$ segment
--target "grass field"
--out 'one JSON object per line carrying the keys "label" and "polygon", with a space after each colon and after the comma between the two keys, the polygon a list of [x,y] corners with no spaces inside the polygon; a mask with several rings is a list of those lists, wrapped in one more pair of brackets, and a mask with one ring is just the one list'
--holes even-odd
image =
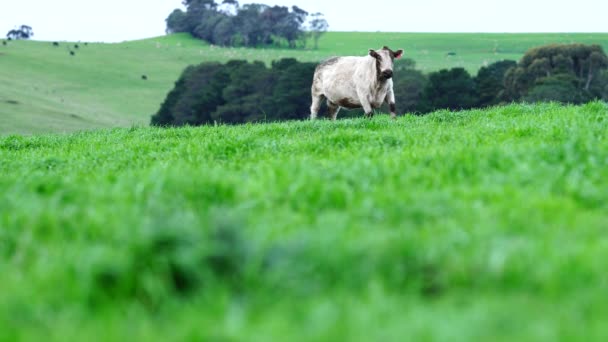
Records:
{"label": "grass field", "polygon": [[64,135],[0,136],[0,340],[179,340],[326,341],[477,340],[504,341],[607,340],[607,294],[608,226],[608,106],[598,102],[578,107],[551,104],[525,105],[461,112],[436,112],[424,117],[404,116],[393,122],[386,116],[365,119],[168,129],[138,127],[91,131]]}
{"label": "grass field", "polygon": [[[267,62],[285,57],[294,57],[303,61],[319,61],[333,55],[362,55],[370,48],[378,48],[384,45],[405,49],[405,56],[416,60],[419,69],[426,71],[462,66],[474,74],[482,65],[507,58],[517,60],[531,47],[549,43],[566,43],[575,42],[601,45],[608,51],[608,34],[452,34],[331,32],[322,37],[319,50],[249,49],[226,49],[210,46],[181,34],[115,44],[79,44],[79,49],[74,49],[74,43],[61,42],[59,47],[52,46],[51,42],[27,41],[10,42],[7,46],[0,46],[0,135],[13,134],[30,134],[50,132],[69,132],[90,129],[147,125],[185,66],[206,61],[226,61],[230,59],[261,60]],[[69,49],[75,50],[75,56],[70,56]],[[141,79],[142,74],[148,76],[147,82]],[[447,52],[454,52],[455,56],[448,56]]]}

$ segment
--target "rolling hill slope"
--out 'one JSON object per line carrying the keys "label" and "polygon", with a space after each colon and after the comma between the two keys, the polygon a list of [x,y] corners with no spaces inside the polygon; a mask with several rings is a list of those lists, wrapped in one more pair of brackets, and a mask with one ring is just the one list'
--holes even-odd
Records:
{"label": "rolling hill slope", "polygon": [[[285,57],[292,57],[305,61],[318,61],[333,55],[362,55],[370,48],[385,45],[404,48],[406,57],[416,59],[418,68],[427,71],[458,66],[466,67],[472,74],[483,65],[501,59],[518,59],[529,47],[550,43],[568,43],[573,42],[601,44],[608,51],[608,34],[447,34],[331,32],[322,37],[319,51],[300,50],[221,48],[207,45],[186,35],[180,34],[115,44],[80,43],[77,50],[74,43],[61,42],[57,48],[49,42],[29,41],[10,42],[7,46],[0,46],[0,134],[27,134],[47,132],[68,132],[87,129],[148,125],[151,114],[155,113],[166,94],[185,66],[206,61],[225,61],[231,59],[261,60],[267,62]],[[147,75],[148,81],[142,80],[142,75]],[[75,52],[74,57],[69,54],[70,50]]]}

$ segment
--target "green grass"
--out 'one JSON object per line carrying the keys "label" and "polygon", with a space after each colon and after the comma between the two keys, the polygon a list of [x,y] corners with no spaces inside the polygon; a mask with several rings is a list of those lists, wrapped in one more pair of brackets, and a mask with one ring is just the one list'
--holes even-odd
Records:
{"label": "green grass", "polygon": [[[124,127],[147,125],[185,66],[206,61],[226,61],[230,59],[261,60],[267,62],[285,57],[294,57],[300,60],[316,62],[333,55],[361,55],[366,53],[368,48],[378,48],[384,45],[405,49],[405,56],[416,60],[421,70],[428,71],[461,66],[474,73],[483,65],[506,58],[518,60],[528,48],[544,44],[576,42],[601,45],[608,51],[608,34],[455,34],[330,32],[321,38],[319,50],[306,50],[223,48],[213,47],[181,34],[115,44],[80,44],[75,56],[70,56],[67,49],[74,44],[62,42],[60,47],[53,47],[50,42],[28,41],[10,42],[8,46],[0,46],[0,135],[15,134],[31,134],[51,132],[69,132],[99,128]],[[141,79],[143,73],[149,77],[148,82]],[[447,56],[447,52],[455,52],[456,56]]]}
{"label": "green grass", "polygon": [[394,122],[385,116],[366,119],[167,129],[136,127],[93,131],[64,135],[10,136],[0,138],[0,340],[279,340],[324,341],[477,340],[506,341],[607,340],[607,308],[608,212],[608,106],[597,101],[583,106],[524,105],[460,112],[439,111],[424,117],[405,116]]}

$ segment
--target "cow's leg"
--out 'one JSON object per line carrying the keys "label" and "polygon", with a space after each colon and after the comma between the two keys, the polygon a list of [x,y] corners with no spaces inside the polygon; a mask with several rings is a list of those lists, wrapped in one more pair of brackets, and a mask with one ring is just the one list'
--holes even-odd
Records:
{"label": "cow's leg", "polygon": [[321,94],[315,94],[313,91],[312,96],[312,102],[310,110],[310,119],[312,120],[316,119],[321,103],[324,98],[325,97]]}
{"label": "cow's leg", "polygon": [[360,102],[365,114],[364,113],[365,117],[369,118],[373,117],[373,109],[370,101],[367,95],[367,89],[359,87],[357,87],[357,94]]}
{"label": "cow's leg", "polygon": [[392,88],[387,94],[385,100],[385,101],[389,106],[391,117],[392,119],[396,119],[396,109],[394,91],[393,93]]}
{"label": "cow's leg", "polygon": [[365,114],[364,114],[366,118],[371,118],[374,116],[374,112],[372,107],[369,101],[360,101],[362,102],[362,106]]}
{"label": "cow's leg", "polygon": [[340,109],[340,106],[328,100],[327,102],[328,108],[328,113],[331,119],[331,120],[335,121],[337,117],[337,115]]}

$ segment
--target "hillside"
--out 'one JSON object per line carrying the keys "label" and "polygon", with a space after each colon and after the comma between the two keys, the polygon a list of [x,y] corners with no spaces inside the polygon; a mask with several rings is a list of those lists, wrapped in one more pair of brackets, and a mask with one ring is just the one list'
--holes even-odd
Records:
{"label": "hillside", "polygon": [[[305,61],[318,61],[333,55],[362,55],[369,49],[387,45],[404,48],[406,56],[416,60],[420,69],[427,71],[458,66],[463,66],[473,73],[484,64],[507,58],[516,60],[530,47],[550,43],[566,43],[575,42],[601,44],[608,51],[608,34],[450,34],[330,32],[321,38],[319,50],[313,51],[269,49],[227,49],[210,46],[184,35],[173,35],[116,44],[79,43],[79,49],[74,48],[75,43],[61,42],[57,48],[49,42],[29,41],[10,42],[7,46],[0,46],[0,134],[27,134],[49,132],[68,132],[86,129],[138,126],[146,125],[183,69],[188,65],[208,61],[225,61],[231,59],[261,60],[267,62],[285,57],[293,57]],[[148,81],[142,80],[142,75],[147,75]],[[73,57],[69,53],[70,49],[76,53]],[[456,54],[448,57],[448,51]]]}
{"label": "hillside", "polygon": [[422,117],[406,116],[394,121],[383,115],[367,119],[165,129],[137,127],[58,135],[0,137],[0,327],[0,340],[89,340],[103,336],[103,340],[196,340],[323,341],[438,340],[606,340],[608,309],[602,300],[608,290],[605,266],[608,255],[608,240],[605,233],[608,216],[608,106],[598,102],[578,107],[554,105],[519,105],[463,112],[438,112]]}

